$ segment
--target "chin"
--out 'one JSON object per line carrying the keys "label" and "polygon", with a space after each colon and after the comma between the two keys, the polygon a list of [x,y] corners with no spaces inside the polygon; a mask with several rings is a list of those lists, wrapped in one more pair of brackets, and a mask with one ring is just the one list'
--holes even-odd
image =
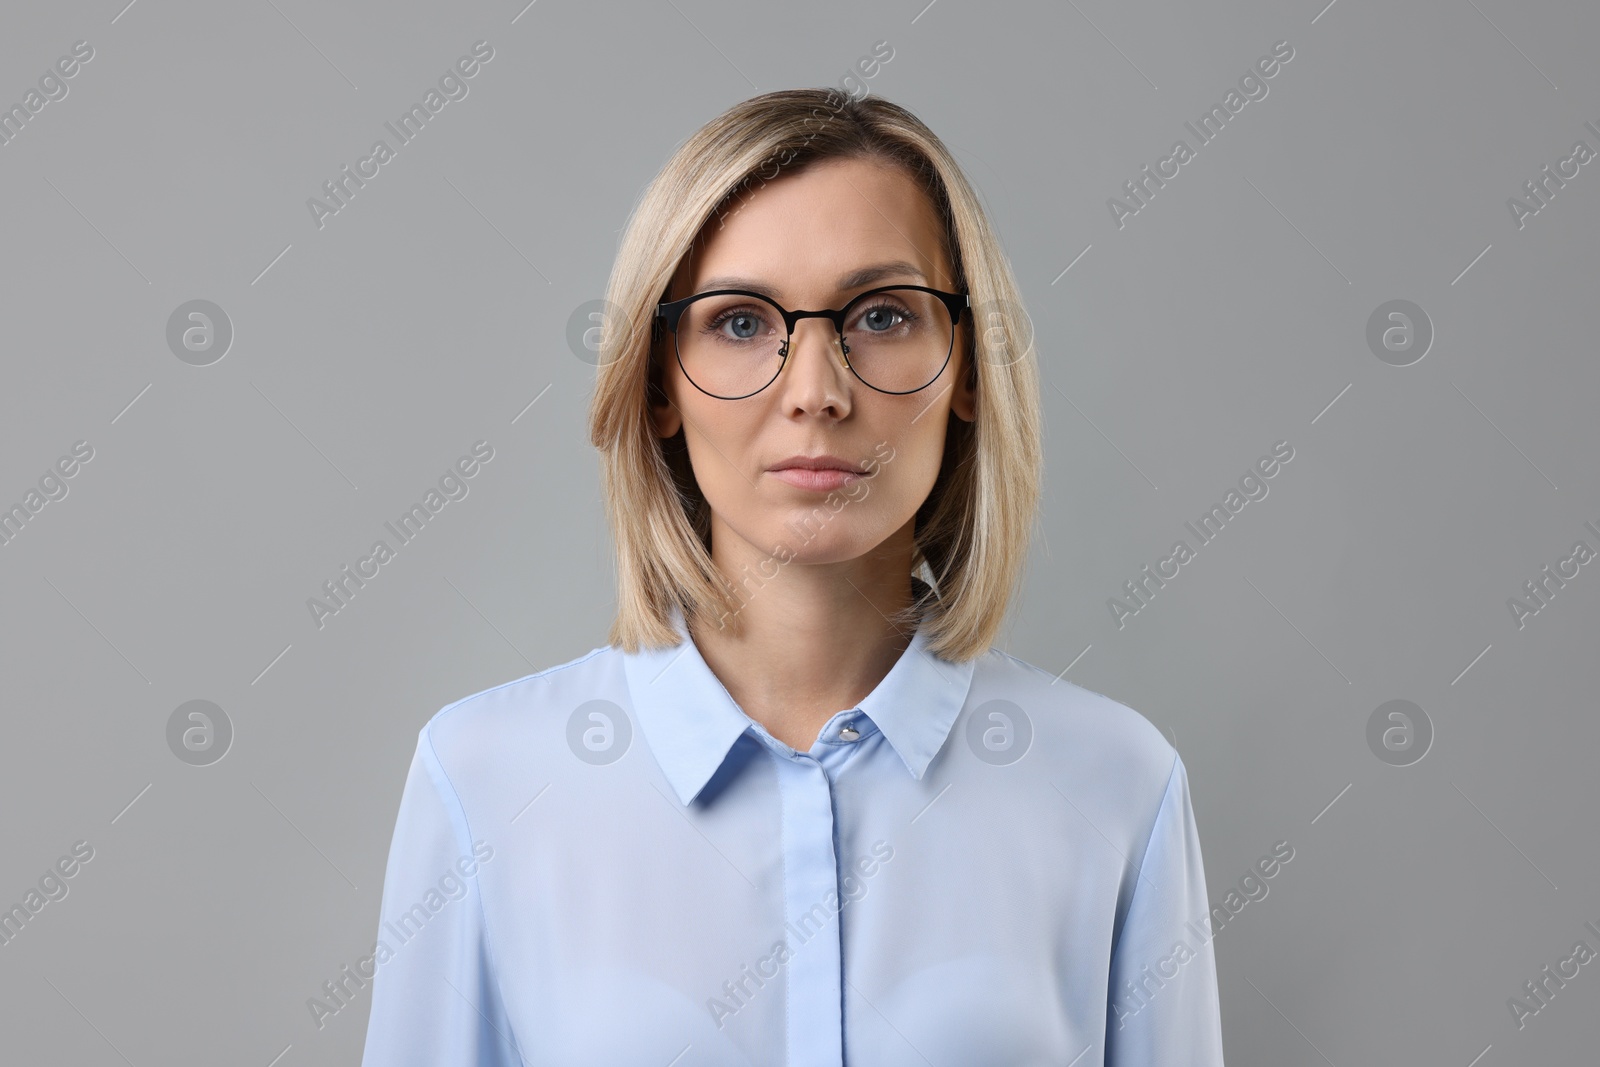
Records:
{"label": "chin", "polygon": [[773,547],[783,546],[779,558],[788,557],[789,562],[811,564],[825,564],[842,562],[858,558],[878,548],[891,532],[892,528],[879,528],[879,522],[862,522],[863,516],[850,516],[848,507],[839,513],[833,513],[824,508],[817,511],[797,510],[792,519],[778,524],[771,532]]}

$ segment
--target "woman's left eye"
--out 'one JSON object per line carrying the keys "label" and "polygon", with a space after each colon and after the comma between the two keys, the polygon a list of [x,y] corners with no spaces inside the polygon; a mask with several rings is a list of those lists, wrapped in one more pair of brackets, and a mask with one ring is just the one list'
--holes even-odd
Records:
{"label": "woman's left eye", "polygon": [[863,314],[863,319],[870,326],[881,328],[895,325],[892,320],[896,318],[904,318],[904,314],[901,310],[888,305],[882,305],[866,310]]}

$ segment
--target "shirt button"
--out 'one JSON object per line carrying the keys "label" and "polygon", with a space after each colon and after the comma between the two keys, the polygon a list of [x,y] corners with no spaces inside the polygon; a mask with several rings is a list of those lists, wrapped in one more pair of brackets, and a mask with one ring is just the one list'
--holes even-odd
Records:
{"label": "shirt button", "polygon": [[840,730],[839,737],[845,741],[855,741],[860,737],[860,733],[852,725],[846,725]]}

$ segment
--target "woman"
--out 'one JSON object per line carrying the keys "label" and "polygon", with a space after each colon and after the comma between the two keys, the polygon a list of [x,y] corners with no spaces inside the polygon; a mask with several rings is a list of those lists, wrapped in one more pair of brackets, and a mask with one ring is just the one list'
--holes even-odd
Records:
{"label": "woman", "polygon": [[607,647],[446,706],[421,729],[387,865],[365,1065],[405,1064],[1221,1065],[1221,1035],[1204,877],[1184,763],[1140,714],[990,647],[1021,575],[1038,492],[1040,445],[1036,366],[1003,342],[1019,335],[1017,288],[976,197],[944,145],[909,112],[885,101],[794,89],[739,103],[690,137],[648,189],[626,229],[607,299],[631,333],[607,327],[590,421],[618,551],[619,609]]}

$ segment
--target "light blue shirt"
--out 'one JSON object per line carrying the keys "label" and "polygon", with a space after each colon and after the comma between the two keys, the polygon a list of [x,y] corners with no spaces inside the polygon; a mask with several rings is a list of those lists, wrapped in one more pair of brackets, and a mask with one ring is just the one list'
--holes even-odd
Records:
{"label": "light blue shirt", "polygon": [[388,857],[374,957],[356,967],[372,983],[363,1067],[542,1065],[880,1067],[1219,1067],[1223,1064],[1218,994],[1203,866],[1185,766],[1165,737],[1139,713],[995,649],[964,665],[933,657],[922,630],[861,705],[835,713],[807,752],[789,748],[744,714],[705,663],[676,613],[680,645],[631,656],[612,646],[444,706],[419,732]]}

